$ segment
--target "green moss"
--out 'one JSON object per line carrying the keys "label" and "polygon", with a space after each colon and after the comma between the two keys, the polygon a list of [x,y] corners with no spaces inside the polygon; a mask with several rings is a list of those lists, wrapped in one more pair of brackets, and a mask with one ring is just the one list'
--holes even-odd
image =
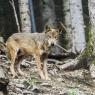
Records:
{"label": "green moss", "polygon": [[86,34],[86,47],[84,51],[83,51],[81,55],[87,57],[85,58],[91,59],[88,61],[92,64],[95,64],[95,60],[93,52],[94,47],[94,43],[93,32],[91,32],[91,25],[87,25],[85,31],[86,31],[85,36]]}
{"label": "green moss", "polygon": [[86,34],[85,32],[86,38],[86,44],[87,42],[84,54],[89,57],[90,56],[94,55],[93,54],[93,49],[94,45],[93,34],[91,31],[91,25],[87,25],[86,29],[85,27]]}

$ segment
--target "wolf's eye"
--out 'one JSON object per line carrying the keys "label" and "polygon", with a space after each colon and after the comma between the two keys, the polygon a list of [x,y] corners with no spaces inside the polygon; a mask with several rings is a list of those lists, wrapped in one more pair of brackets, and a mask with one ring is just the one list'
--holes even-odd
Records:
{"label": "wolf's eye", "polygon": [[48,39],[52,37],[50,36],[48,36]]}
{"label": "wolf's eye", "polygon": [[55,39],[58,39],[57,35],[56,37],[55,35]]}

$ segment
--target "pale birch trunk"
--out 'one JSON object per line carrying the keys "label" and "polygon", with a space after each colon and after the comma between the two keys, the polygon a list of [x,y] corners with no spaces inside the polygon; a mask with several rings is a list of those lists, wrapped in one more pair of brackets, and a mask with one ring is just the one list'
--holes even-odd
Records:
{"label": "pale birch trunk", "polygon": [[94,45],[93,49],[94,47],[93,54],[95,54],[95,0],[88,0],[88,3],[89,13],[91,26],[91,31],[93,35],[94,44],[93,47]]}
{"label": "pale birch trunk", "polygon": [[67,47],[67,48],[71,53],[72,43],[72,34],[71,23],[72,25],[71,20],[70,7],[70,0],[62,0],[64,1],[63,4],[63,8],[64,6],[63,10],[65,17],[64,15],[65,21],[64,20],[65,24],[67,30],[66,33],[67,31],[66,36],[68,42]]}
{"label": "pale birch trunk", "polygon": [[19,0],[19,6],[20,12],[21,26],[21,32],[31,32],[31,22],[30,18],[29,7],[28,0]]}
{"label": "pale birch trunk", "polygon": [[54,1],[52,0],[42,0],[42,17],[43,25],[48,25],[52,27],[56,27],[56,21],[55,10]]}
{"label": "pale birch trunk", "polygon": [[77,52],[75,51],[79,52],[82,51],[85,47],[86,42],[85,41],[85,37],[84,24],[83,17],[82,8],[82,4],[81,0],[63,0],[63,4],[64,8],[65,12],[64,10],[65,14],[65,22],[67,29],[67,39],[70,39],[68,40],[69,42],[68,47],[70,50],[70,47],[72,52]]}

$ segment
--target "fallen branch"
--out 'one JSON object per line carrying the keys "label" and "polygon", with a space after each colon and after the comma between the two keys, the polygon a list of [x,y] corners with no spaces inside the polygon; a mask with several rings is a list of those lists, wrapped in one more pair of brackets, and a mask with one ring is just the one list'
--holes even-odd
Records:
{"label": "fallen branch", "polygon": [[61,71],[62,70],[74,70],[78,68],[75,68],[78,63],[78,60],[69,60],[63,63],[66,63],[60,66]]}
{"label": "fallen branch", "polygon": [[50,59],[54,59],[59,60],[68,59],[66,58],[70,59],[74,59],[79,55],[74,54],[76,53],[71,52],[69,53],[64,53],[53,55],[54,54],[49,54],[48,57]]}
{"label": "fallen branch", "polygon": [[55,45],[64,51],[68,53],[70,53],[70,52],[58,44]]}
{"label": "fallen branch", "polygon": [[82,68],[88,70],[90,69],[90,65],[89,65],[87,57],[85,57],[83,56],[82,58],[78,59],[72,59],[69,61],[63,63],[66,63],[60,66],[61,69],[70,71],[82,69]]}
{"label": "fallen branch", "polygon": [[57,64],[63,64],[63,62],[61,61],[59,61],[55,59],[49,59],[46,61],[51,62]]}

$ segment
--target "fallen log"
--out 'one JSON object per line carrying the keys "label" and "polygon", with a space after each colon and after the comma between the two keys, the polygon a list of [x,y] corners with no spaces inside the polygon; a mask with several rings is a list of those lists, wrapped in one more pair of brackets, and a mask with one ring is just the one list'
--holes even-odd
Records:
{"label": "fallen log", "polygon": [[88,70],[90,69],[90,64],[87,62],[89,62],[87,57],[83,57],[85,56],[81,57],[80,59],[72,59],[65,62],[63,63],[66,63],[62,65],[59,67],[63,70],[67,70],[70,71],[82,69],[82,68]]}
{"label": "fallen log", "polygon": [[48,57],[50,59],[54,59],[61,60],[71,58],[72,59],[76,58],[78,54],[76,54],[72,52],[68,53],[64,53],[60,54],[62,53],[58,54],[53,55],[55,54],[49,54]]}

